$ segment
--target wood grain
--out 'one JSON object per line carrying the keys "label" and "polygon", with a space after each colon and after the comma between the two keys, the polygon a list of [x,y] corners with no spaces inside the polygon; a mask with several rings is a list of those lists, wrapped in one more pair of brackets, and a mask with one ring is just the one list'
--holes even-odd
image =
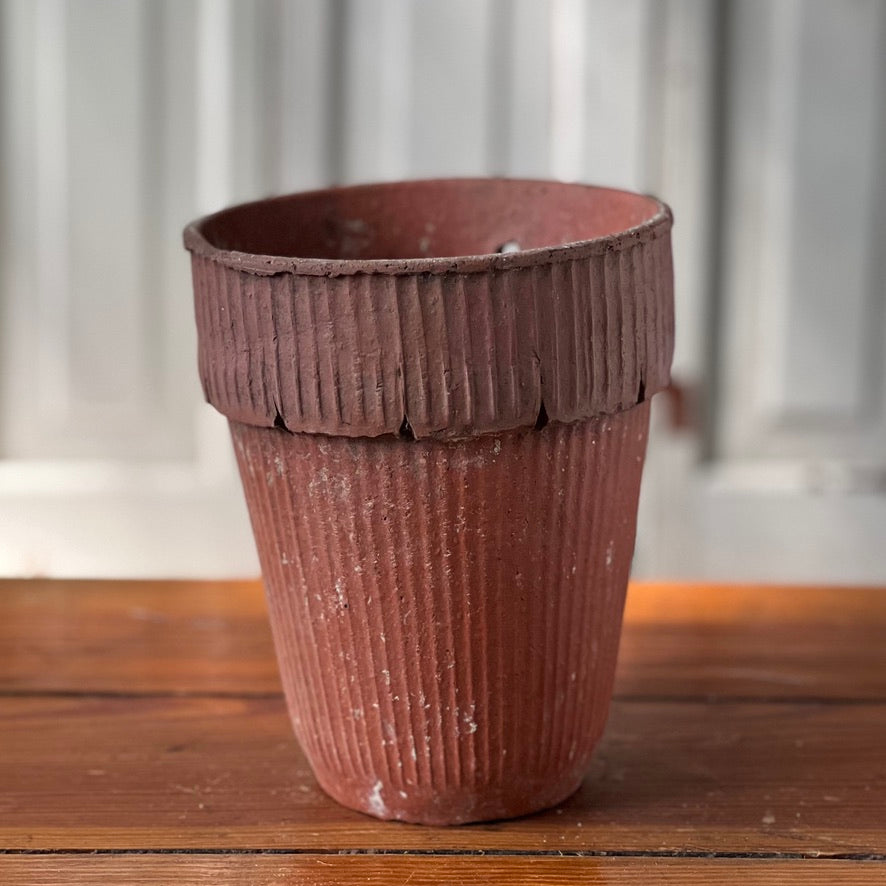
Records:
{"label": "wood grain", "polygon": [[886,592],[879,588],[848,588],[633,584],[628,595],[616,691],[620,696],[782,699],[886,699]]}
{"label": "wood grain", "polygon": [[0,691],[104,693],[183,693],[264,694],[281,692],[261,584],[253,581],[240,582],[45,580],[0,580]]}
{"label": "wood grain", "polygon": [[281,699],[179,698],[6,698],[0,707],[0,847],[47,850],[215,848],[237,849],[360,850],[378,849],[641,852],[787,852],[810,856],[886,854],[886,704],[616,702],[605,738],[581,790],[555,810],[511,822],[443,829],[384,823],[340,808],[319,791],[292,736]]}
{"label": "wood grain", "polygon": [[886,863],[866,861],[672,858],[431,856],[247,855],[190,855],[0,856],[0,881],[9,886],[60,886],[64,884],[145,884],[174,883],[184,886],[225,883],[231,886],[261,886],[292,882],[312,886],[363,884],[408,884],[412,886],[439,886],[443,884],[481,885],[509,883],[557,885],[579,883],[595,886],[646,883],[677,884],[716,884],[741,882],[745,886],[783,886],[787,882],[814,886],[830,886],[834,883],[857,886],[886,882]]}
{"label": "wood grain", "polygon": [[[280,692],[262,591],[258,582],[127,582],[0,580],[0,692],[30,692],[257,695]],[[654,585],[634,584],[629,591],[616,691],[619,696],[654,698],[886,699],[886,594],[880,589]]]}

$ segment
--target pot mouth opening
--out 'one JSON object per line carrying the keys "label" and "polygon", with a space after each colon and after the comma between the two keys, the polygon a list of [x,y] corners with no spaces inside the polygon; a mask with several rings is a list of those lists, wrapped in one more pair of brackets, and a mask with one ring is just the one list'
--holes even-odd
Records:
{"label": "pot mouth opening", "polygon": [[656,198],[618,189],[540,180],[479,178],[422,180],[351,186],[299,193],[237,205],[195,221],[184,230],[185,248],[228,266],[261,274],[294,273],[328,276],[362,273],[384,274],[488,270],[532,265],[617,249],[670,228],[671,211]]}

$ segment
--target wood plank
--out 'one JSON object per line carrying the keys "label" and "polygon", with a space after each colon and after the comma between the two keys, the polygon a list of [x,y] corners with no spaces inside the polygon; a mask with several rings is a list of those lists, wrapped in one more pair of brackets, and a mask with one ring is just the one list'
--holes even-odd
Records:
{"label": "wood plank", "polygon": [[12,698],[0,700],[0,847],[36,850],[148,849],[431,850],[517,850],[525,852],[788,853],[809,856],[886,854],[886,755],[886,704],[616,702],[607,732],[584,785],[575,796],[556,809],[516,821],[446,829],[384,823],[340,808],[319,791],[295,742],[280,698]]}
{"label": "wood plank", "polygon": [[281,692],[261,585],[256,582],[132,581],[34,580],[0,580],[0,691],[155,693],[277,693]]}
{"label": "wood plank", "polygon": [[[267,694],[280,692],[262,591],[258,582],[175,582],[4,580],[0,587],[4,615],[0,622],[0,692],[66,692]],[[634,584],[629,593],[616,692],[620,696],[886,699],[886,593],[882,589]]]}
{"label": "wood plank", "polygon": [[260,886],[288,881],[303,884],[405,884],[427,886],[451,883],[479,885],[508,883],[581,884],[615,886],[645,882],[668,884],[710,884],[742,882],[746,886],[779,886],[788,882],[810,886],[840,883],[849,886],[886,881],[886,863],[822,860],[673,858],[429,856],[225,855],[192,855],[0,856],[0,881],[9,886],[52,886],[75,883],[102,884],[137,884],[176,883],[180,886],[221,882],[235,886]]}
{"label": "wood plank", "polygon": [[622,696],[756,698],[886,699],[886,592],[879,588],[792,587],[647,584],[632,586],[628,596],[616,692]]}

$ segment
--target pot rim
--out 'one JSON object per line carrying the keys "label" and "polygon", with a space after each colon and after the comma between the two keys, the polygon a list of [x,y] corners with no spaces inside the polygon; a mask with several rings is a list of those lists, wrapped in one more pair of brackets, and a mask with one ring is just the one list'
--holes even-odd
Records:
{"label": "pot rim", "polygon": [[[603,253],[619,251],[628,246],[654,238],[659,231],[671,229],[673,218],[670,208],[656,197],[624,189],[548,179],[501,177],[454,177],[450,178],[423,178],[349,185],[302,191],[237,204],[194,220],[185,227],[183,235],[185,249],[230,268],[263,276],[283,274],[328,277],[350,276],[361,274],[397,276],[411,274],[478,273],[569,261]],[[523,185],[556,186],[622,195],[648,204],[653,213],[641,223],[609,235],[505,253],[483,253],[466,255],[383,259],[341,259],[283,256],[252,253],[215,246],[204,233],[204,228],[221,216],[242,210],[299,198],[309,199],[323,194],[372,190],[385,191],[412,185],[447,185],[452,186],[503,182]]]}

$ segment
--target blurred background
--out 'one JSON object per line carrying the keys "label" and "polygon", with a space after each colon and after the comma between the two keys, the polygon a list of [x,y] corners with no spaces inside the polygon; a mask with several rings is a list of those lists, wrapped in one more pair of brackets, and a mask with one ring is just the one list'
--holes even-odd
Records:
{"label": "blurred background", "polygon": [[634,573],[636,577],[886,584],[886,3],[876,0],[30,0],[0,1],[0,575],[241,577],[259,572],[224,421],[203,403],[197,379],[188,259],[179,236],[186,221],[233,202],[334,183],[450,175],[513,175],[585,181],[656,193],[674,208],[678,333],[673,392],[656,398]]}

